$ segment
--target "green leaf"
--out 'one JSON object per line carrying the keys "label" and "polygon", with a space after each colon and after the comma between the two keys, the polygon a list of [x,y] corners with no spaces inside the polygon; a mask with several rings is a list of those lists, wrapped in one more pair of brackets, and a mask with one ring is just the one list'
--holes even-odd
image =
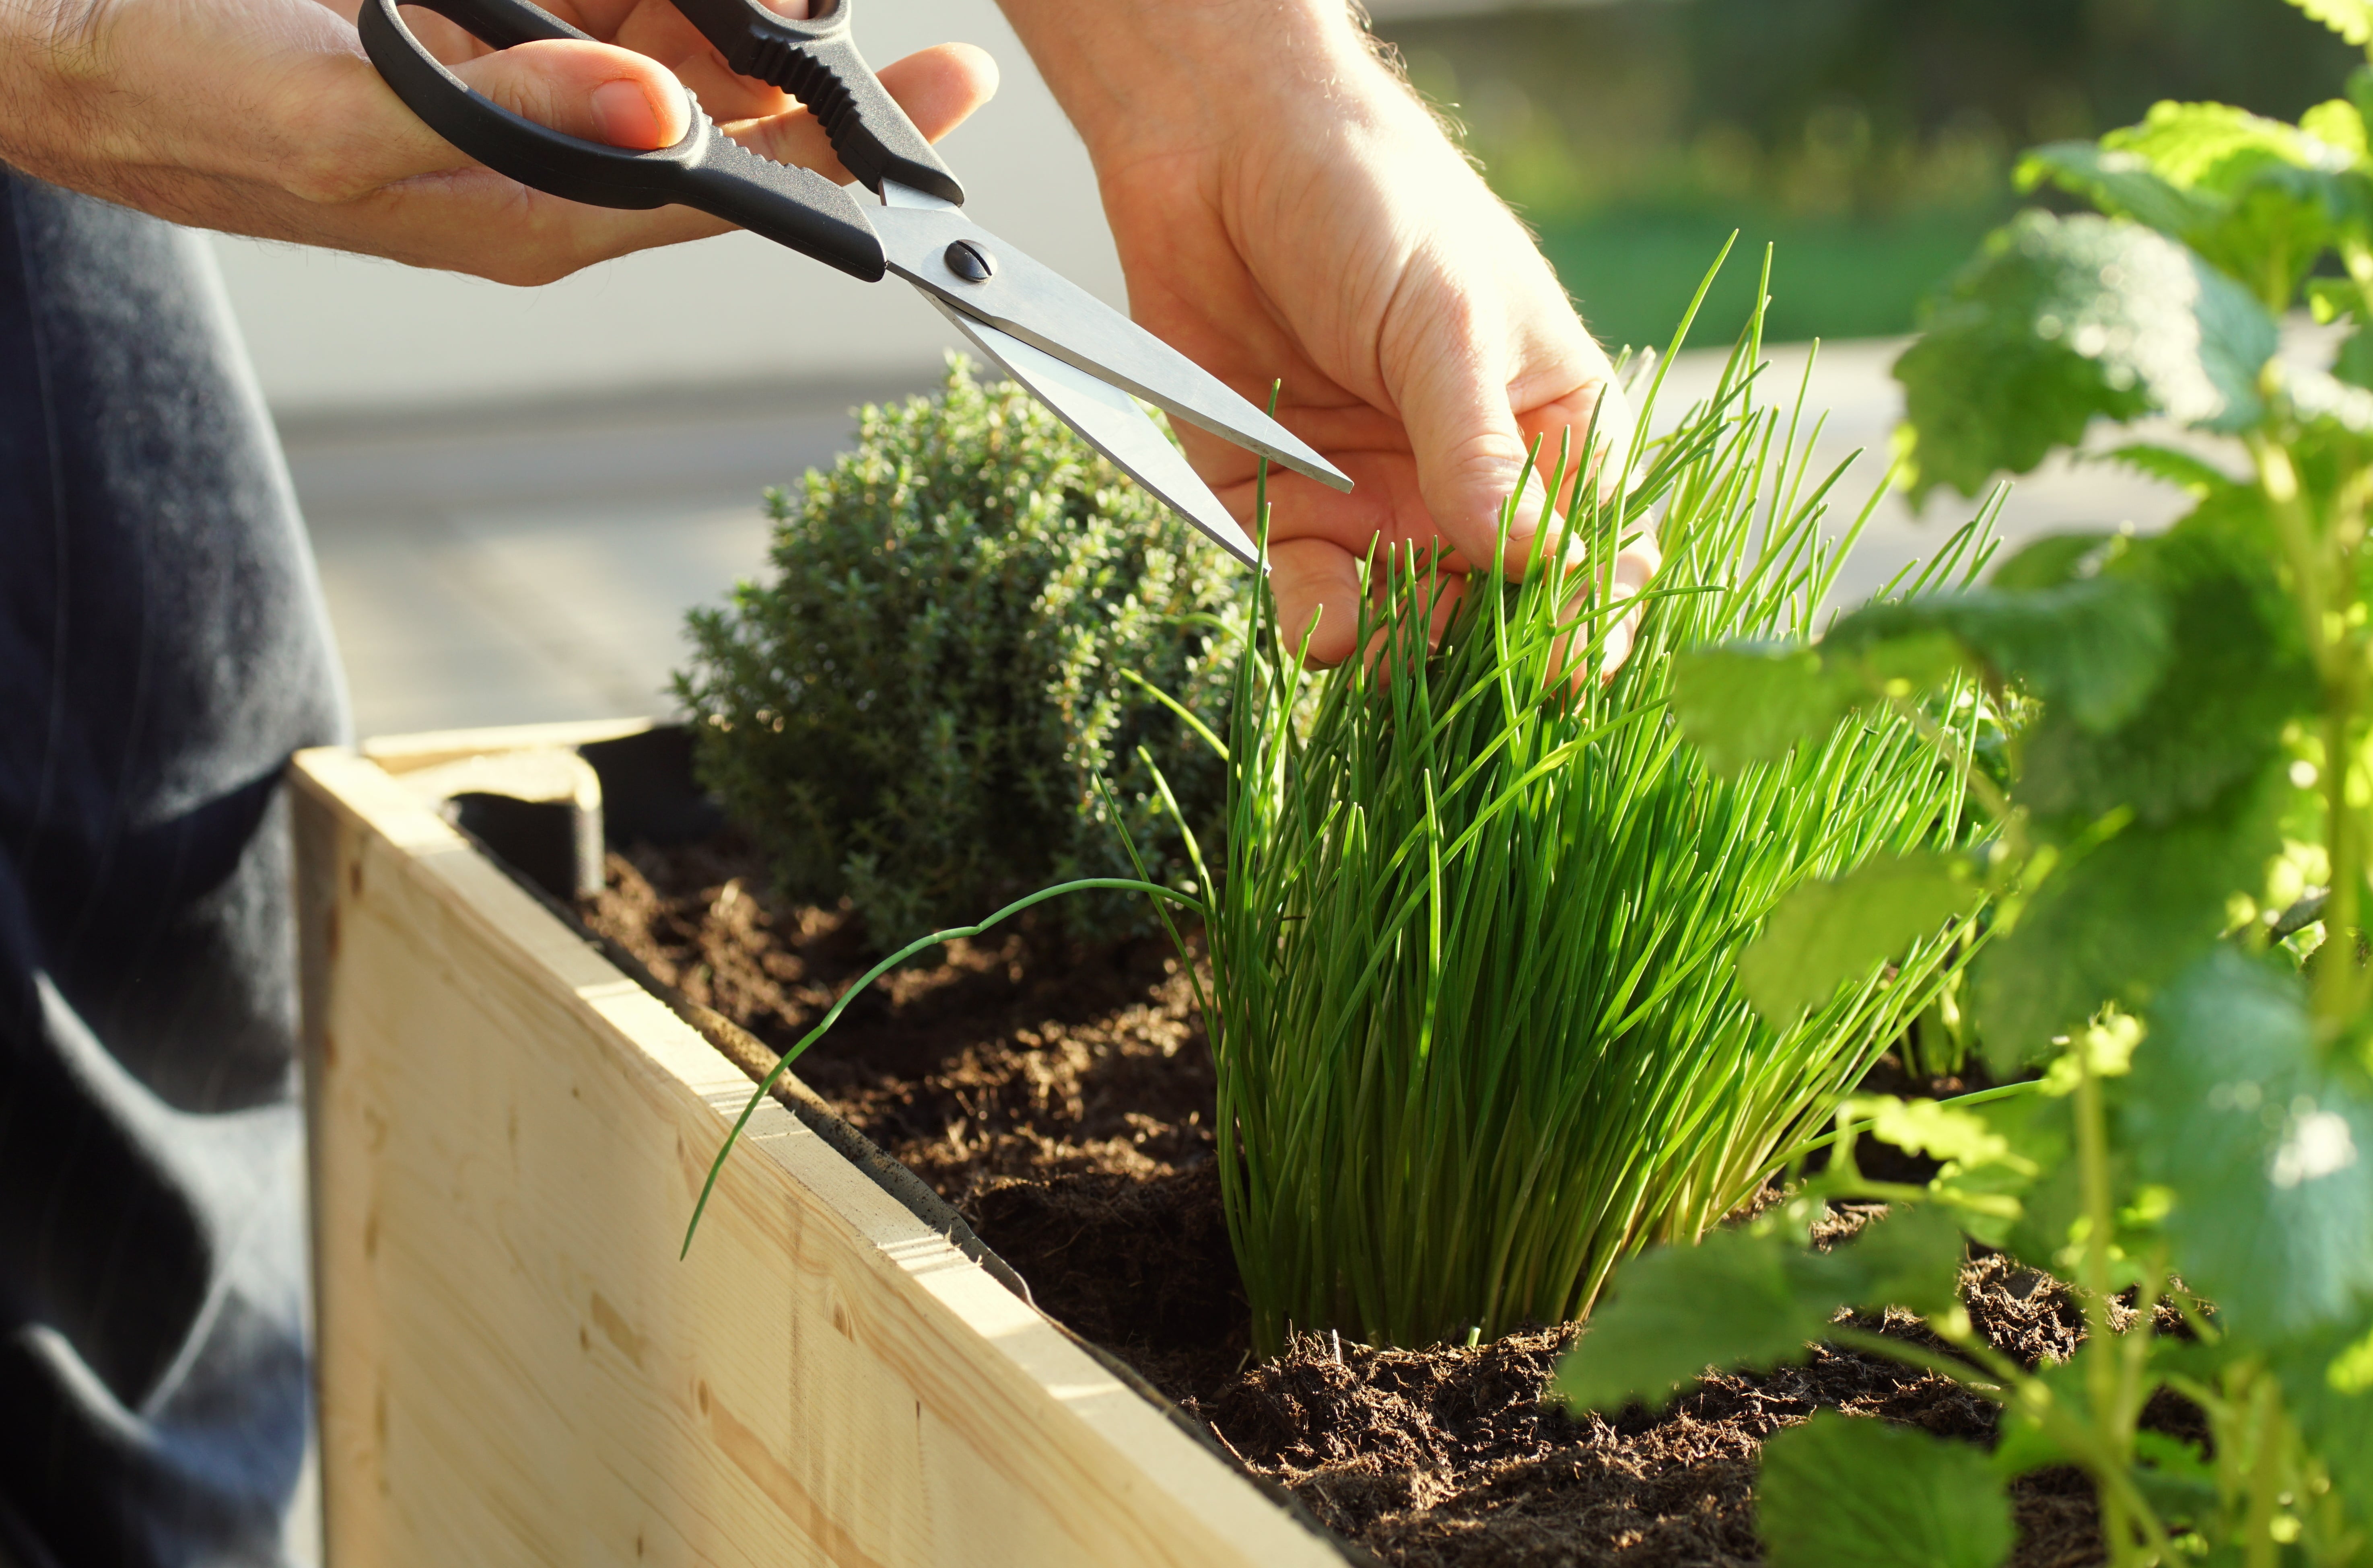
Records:
{"label": "green leaf", "polygon": [[[2219,1500],[2214,1469],[2194,1445],[2166,1433],[2146,1429],[2134,1434],[2133,1445],[2138,1461],[2128,1473],[2163,1523],[2194,1525],[2214,1516]],[[2039,1469],[2078,1462],[2045,1427],[2037,1406],[2016,1398],[2004,1411],[1990,1468],[2005,1481]],[[2046,1404],[2080,1430],[2094,1425],[2085,1358],[2094,1352],[2082,1346],[2073,1361],[2046,1360],[2030,1372]],[[2154,1367],[2164,1372],[2171,1363],[2185,1362],[2184,1371],[2204,1382],[2215,1383],[2217,1368],[2184,1352],[2206,1349],[2197,1344],[2172,1346],[2163,1340],[2154,1352]]]}
{"label": "green leaf", "polygon": [[[2102,140],[2099,160],[2123,171],[2127,187],[2156,177],[2167,195],[2158,206],[2133,215],[2159,226],[2262,298],[2287,302],[2300,279],[2341,233],[2362,228],[2373,194],[2357,165],[2363,158],[2363,123],[2350,105],[2327,103],[2313,111],[2329,136],[2222,104],[2163,102],[2154,107],[2142,124],[2111,133]],[[2177,210],[2186,205],[2193,210],[2187,219]]]}
{"label": "green leaf", "polygon": [[1773,1226],[1713,1231],[1696,1246],[1670,1246],[1620,1264],[1610,1281],[1608,1298],[1594,1311],[1587,1330],[1561,1365],[1555,1389],[1576,1410],[1616,1410],[1635,1398],[1656,1407],[1710,1367],[1766,1366],[1803,1358],[1807,1343],[1821,1337],[1842,1299],[1816,1281],[1810,1293],[1804,1289],[1806,1250]]}
{"label": "green leaf", "polygon": [[2359,163],[2366,159],[2368,152],[2367,124],[2357,105],[2344,98],[2313,105],[2299,116],[2299,129]]}
{"label": "green leaf", "polygon": [[1904,1152],[1946,1161],[1971,1164],[2003,1159],[2010,1153],[2009,1143],[1983,1115],[1984,1106],[1968,1109],[1931,1098],[1906,1099],[1893,1095],[1856,1095],[1840,1104],[1839,1120],[1867,1123],[1868,1135]]}
{"label": "green leaf", "polygon": [[1615,1410],[1635,1398],[1655,1407],[1711,1368],[1763,1368],[1802,1359],[1841,1307],[1900,1306],[1924,1313],[1952,1306],[1963,1252],[1961,1234],[1949,1213],[1923,1206],[1877,1223],[1851,1242],[1819,1254],[1771,1218],[1736,1229],[1713,1231],[1695,1246],[1666,1246],[1619,1265],[1586,1331],[1560,1365],[1555,1391],[1576,1410]]}
{"label": "green leaf", "polygon": [[2086,567],[2121,537],[2106,531],[2088,531],[2042,536],[2019,548],[1995,568],[1988,585],[1997,591],[2020,591],[2054,588],[2078,577]]}
{"label": "green leaf", "polygon": [[2315,704],[2318,685],[2300,646],[2297,614],[2273,574],[2270,554],[2247,533],[2259,521],[2257,491],[2227,486],[2168,534],[2134,542],[2103,570],[2154,598],[2171,634],[2172,658],[2145,700],[2112,725],[2091,724],[2075,708],[2048,708],[2024,738],[2016,798],[2040,815],[2088,822],[2122,806],[2131,806],[2147,825],[2157,825],[2203,808],[2241,778],[2262,770],[2276,750],[2285,723]]}
{"label": "green leaf", "polygon": [[[2005,1481],[2042,1468],[2075,1462],[2029,1409],[2016,1401],[2003,1411],[1996,1447],[1990,1458],[1990,1470]],[[2040,1384],[2049,1401],[2082,1425],[2090,1423],[2090,1402],[2081,1365],[2075,1362],[2046,1359],[2029,1374]]]}
{"label": "green leaf", "polygon": [[2092,576],[2027,592],[1978,590],[1869,605],[1841,619],[1824,640],[1824,650],[1880,638],[1900,643],[1918,630],[1945,630],[2000,677],[2018,680],[2088,731],[2111,729],[2132,714],[2157,685],[2169,658],[2168,616],[2157,595],[2144,584],[2120,578]]}
{"label": "green leaf", "polygon": [[[2066,1240],[2065,1221],[2051,1199],[2058,1177],[2069,1168],[2070,1129],[2064,1099],[2036,1092],[1955,1112],[1981,1123],[1987,1136],[1964,1142],[1931,1181],[1931,1192],[1939,1202],[1952,1207],[1963,1229],[1984,1244],[2008,1251],[2031,1263],[2046,1268]],[[2016,1211],[2004,1211],[2013,1202]]]}
{"label": "green leaf", "polygon": [[1950,1211],[1938,1205],[1900,1206],[1825,1256],[1817,1256],[1818,1276],[1836,1278],[1841,1302],[1870,1311],[1894,1305],[1924,1316],[1948,1312],[1958,1305],[1958,1276],[1965,1251],[1962,1229]]}
{"label": "green leaf", "polygon": [[2137,1486],[2164,1523],[2192,1525],[2214,1515],[2219,1503],[2215,1470],[2194,1445],[2166,1433],[2145,1430],[2134,1434],[2136,1455],[2144,1461],[2132,1471]]}
{"label": "green leaf", "polygon": [[2017,172],[2022,189],[2047,181],[2184,243],[2264,298],[2278,290],[2284,298],[2342,231],[2361,226],[2372,193],[2357,167],[2365,158],[2365,123],[2354,105],[2336,101],[2315,106],[2297,127],[2217,104],[2159,103],[2142,125],[2113,133],[2101,143],[2056,143],[2027,155]]}
{"label": "green leaf", "polygon": [[2105,150],[2136,156],[2170,185],[2180,191],[2232,195],[2264,170],[2276,165],[2338,171],[2347,166],[2338,150],[2291,124],[2222,103],[2163,101],[2153,106],[2140,124],[2110,132],[2100,140]]}
{"label": "green leaf", "polygon": [[1938,930],[1949,920],[1972,914],[1981,896],[1965,861],[1931,852],[1874,858],[1840,878],[1802,882],[1775,904],[1759,934],[1738,954],[1736,966],[1741,987],[1758,1012],[1776,1028],[1792,1025],[1807,1009],[1827,1001],[1842,983],[1864,980],[1878,965],[1900,957],[1915,942]]}
{"label": "green leaf", "polygon": [[2279,843],[2274,825],[2280,778],[2271,772],[2233,788],[2209,810],[2157,827],[2136,821],[2048,878],[2006,933],[1997,933],[1975,961],[1972,986],[1979,1031],[1996,1075],[2006,1076],[2044,1055],[2049,1040],[2079,1025],[2106,1001],[2138,1007],[2212,943],[2225,926],[2228,898],[2235,891],[2254,890]]}
{"label": "green leaf", "polygon": [[2096,216],[2028,213],[1990,238],[1983,253],[1929,302],[1927,332],[1896,364],[1905,389],[1915,499],[1943,483],[1973,497],[1996,472],[2028,473],[2053,449],[2076,443],[2095,416],[2126,419],[2158,412],[2185,424],[2227,432],[2248,428],[2263,415],[2255,380],[2278,341],[2275,322],[2251,293],[2174,241],[2143,227]]}
{"label": "green leaf", "polygon": [[2355,320],[2363,297],[2362,292],[2352,279],[2343,277],[2311,278],[2305,287],[2305,296],[2312,319],[2319,324],[2326,325],[2344,319]]}
{"label": "green leaf", "polygon": [[2346,336],[2337,352],[2331,372],[2336,380],[2353,387],[2373,389],[2373,334],[2363,325]]}
{"label": "green leaf", "polygon": [[2363,47],[2373,42],[2373,0],[2291,0],[2292,4],[2309,17],[2329,28],[2353,45]]}
{"label": "green leaf", "polygon": [[1778,760],[1799,742],[1823,736],[1867,694],[1855,683],[1825,667],[1818,652],[1803,648],[1737,645],[1682,652],[1673,658],[1673,708],[1684,736],[1701,752],[1710,769],[1728,778],[1755,764]]}
{"label": "green leaf", "polygon": [[[2287,306],[2300,283],[2320,256],[2347,232],[2362,232],[2373,193],[2361,173],[2351,170],[2297,166],[2271,161],[2253,170],[2235,190],[2222,216],[2191,235],[2190,243],[2204,258],[2268,298],[2280,298]],[[2320,148],[2325,158],[2336,157],[2333,149]]]}
{"label": "green leaf", "polygon": [[2330,1326],[2277,1347],[2269,1359],[2290,1412],[2308,1445],[2323,1458],[2341,1494],[2347,1499],[2359,1524],[2373,1523],[2373,1333],[2361,1322]]}
{"label": "green leaf", "polygon": [[2036,1419],[2021,1410],[2007,1410],[2001,1419],[1997,1444],[1991,1457],[1993,1472],[2006,1480],[2033,1470],[2072,1463],[2073,1458]]}
{"label": "green leaf", "polygon": [[2284,968],[2221,947],[2186,970],[2149,1011],[2148,1034],[2120,1092],[2120,1129],[2140,1178],[2168,1187],[2176,1201],[2166,1221],[2177,1272],[2217,1305],[2238,1331],[2265,1337],[2294,1335],[2357,1318],[2373,1286],[2373,1100],[2360,1073],[2327,1070],[2313,1042],[2302,980]]}
{"label": "green leaf", "polygon": [[2200,496],[2233,487],[2236,482],[2222,470],[2189,452],[2152,443],[2128,443],[2100,454],[2099,461],[2119,463],[2139,474],[2172,484]]}
{"label": "green leaf", "polygon": [[2052,143],[2025,154],[2016,176],[2021,190],[2031,190],[2046,181],[2090,202],[2111,216],[2130,218],[2179,240],[2215,220],[2223,211],[2222,204],[2179,187],[2161,175],[2140,152],[2108,149],[2089,141]]}
{"label": "green leaf", "polygon": [[2008,1500],[1983,1451],[1971,1445],[1940,1439],[1911,1427],[1821,1410],[1804,1424],[1776,1433],[1765,1442],[1758,1487],[1758,1525],[1771,1568],[1994,1568],[2007,1559],[2015,1540]]}
{"label": "green leaf", "polygon": [[2078,1228],[2086,1214],[2080,1168],[2069,1149],[2063,1149],[2060,1160],[2044,1167],[2042,1175],[2021,1194],[2021,1213],[1994,1245],[2034,1268],[2065,1272],[2075,1267],[2080,1239]]}
{"label": "green leaf", "polygon": [[[2294,414],[2303,422],[2357,436],[2373,435],[2373,391],[2337,373],[2338,366],[2332,374],[2301,367],[2285,378],[2285,391]],[[2361,332],[2343,345],[2341,360],[2345,365]],[[2373,353],[2359,351],[2360,365],[2352,374],[2367,375],[2360,361],[2373,360]]]}

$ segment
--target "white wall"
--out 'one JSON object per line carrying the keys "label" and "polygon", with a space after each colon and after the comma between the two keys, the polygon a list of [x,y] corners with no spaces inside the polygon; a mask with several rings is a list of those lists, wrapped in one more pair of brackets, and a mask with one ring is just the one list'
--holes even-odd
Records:
{"label": "white wall", "polygon": [[[268,398],[278,414],[306,415],[627,393],[645,387],[766,380],[883,384],[926,380],[955,336],[941,318],[895,278],[867,286],[775,245],[740,233],[608,262],[555,285],[525,290],[333,252],[217,236],[216,250]],[[1083,148],[991,0],[878,0],[862,7],[857,31],[870,61],[880,64],[933,42],[962,40],[988,49],[1003,72],[998,98],[944,144],[949,162],[967,185],[969,212],[987,228],[1118,306],[1126,298]]]}

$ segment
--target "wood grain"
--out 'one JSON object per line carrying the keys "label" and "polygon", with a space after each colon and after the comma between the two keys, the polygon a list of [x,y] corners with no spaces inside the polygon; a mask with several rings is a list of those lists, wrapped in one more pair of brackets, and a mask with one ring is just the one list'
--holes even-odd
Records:
{"label": "wood grain", "polygon": [[707,1164],[750,1089],[737,1069],[511,883],[370,759],[325,749],[295,761],[313,1154],[326,1526],[332,1568],[552,1563],[938,1565],[1336,1564],[1338,1550],[1274,1505],[774,1104],[764,1105],[727,1170],[687,1259],[676,1252]]}
{"label": "wood grain", "polygon": [[654,726],[648,718],[562,721],[470,730],[428,731],[374,738],[360,743],[359,753],[391,774],[402,774],[464,759],[527,749],[578,746],[644,733]]}

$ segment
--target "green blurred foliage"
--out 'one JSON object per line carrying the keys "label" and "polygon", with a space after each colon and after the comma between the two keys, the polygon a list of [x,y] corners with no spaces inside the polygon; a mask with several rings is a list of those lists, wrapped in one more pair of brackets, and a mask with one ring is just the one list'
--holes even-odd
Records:
{"label": "green blurred foliage", "polygon": [[[1917,301],[2011,210],[2013,150],[2025,144],[2089,136],[2140,119],[2157,100],[2205,99],[2296,119],[2355,59],[2343,41],[2287,8],[2202,0],[1613,0],[1476,16],[1383,20],[1375,30],[1402,55],[1414,86],[1459,126],[1496,188],[1521,209],[1600,337],[1613,344],[1660,344],[1732,228],[1754,250],[1777,242],[1770,338],[1874,335],[1911,331]],[[1735,264],[1709,299],[1707,323],[1723,338],[1748,312],[1756,268]]]}

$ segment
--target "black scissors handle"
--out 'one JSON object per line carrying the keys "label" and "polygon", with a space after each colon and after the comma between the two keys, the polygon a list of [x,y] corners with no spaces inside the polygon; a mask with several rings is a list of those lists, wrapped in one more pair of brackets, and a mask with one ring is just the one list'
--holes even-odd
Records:
{"label": "black scissors handle", "polygon": [[706,36],[735,73],[773,85],[798,99],[819,120],[841,161],[860,182],[878,193],[885,178],[962,205],[965,198],[962,186],[863,60],[849,30],[854,0],[824,0],[829,8],[824,16],[802,21],[784,18],[757,0],[674,0],[677,8]]}
{"label": "black scissors handle", "polygon": [[[848,191],[811,170],[774,162],[738,146],[694,105],[693,124],[673,147],[637,152],[569,136],[509,111],[473,92],[425,49],[404,23],[393,0],[363,0],[357,25],[366,51],[381,76],[413,112],[458,148],[512,179],[564,199],[616,208],[639,209],[683,204],[722,218],[870,282],[883,277],[887,263],[880,240]],[[531,41],[589,37],[525,0],[415,0],[498,49]]]}

